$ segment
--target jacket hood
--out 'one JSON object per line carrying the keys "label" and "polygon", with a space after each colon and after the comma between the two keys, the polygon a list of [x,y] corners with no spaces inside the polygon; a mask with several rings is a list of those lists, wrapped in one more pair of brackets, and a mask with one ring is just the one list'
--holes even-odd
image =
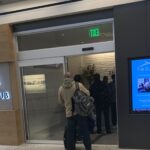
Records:
{"label": "jacket hood", "polygon": [[63,86],[62,84],[63,88],[71,88],[72,86],[72,84],[73,80],[69,78],[65,78],[63,82]]}

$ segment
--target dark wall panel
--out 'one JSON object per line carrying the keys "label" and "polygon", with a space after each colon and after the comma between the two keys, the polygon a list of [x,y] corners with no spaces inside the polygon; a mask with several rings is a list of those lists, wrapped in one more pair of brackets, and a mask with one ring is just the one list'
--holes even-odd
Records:
{"label": "dark wall panel", "polygon": [[149,143],[150,135],[150,115],[138,114],[130,114],[129,111],[129,79],[128,62],[128,58],[133,57],[147,56],[150,52],[148,52],[147,48],[148,44],[147,37],[148,36],[147,31],[147,21],[148,23],[147,14],[147,3],[148,2],[144,1],[142,2],[125,5],[114,7],[114,13],[115,33],[116,55],[116,60],[117,94],[118,117],[118,125],[119,143],[119,147],[122,148],[146,148],[150,149],[150,141]]}
{"label": "dark wall panel", "polygon": [[147,35],[148,33],[147,38],[147,52],[149,57],[150,55],[150,1],[147,1],[146,5],[147,15]]}
{"label": "dark wall panel", "polygon": [[29,22],[14,24],[13,27],[13,31],[16,32],[31,30],[36,29],[50,27],[63,25],[77,23],[90,21],[94,21],[96,20],[112,18],[113,10],[111,9],[107,9],[109,10],[105,10],[85,13],[79,14],[77,14],[65,16],[54,18],[50,18],[42,20],[40,20]]}

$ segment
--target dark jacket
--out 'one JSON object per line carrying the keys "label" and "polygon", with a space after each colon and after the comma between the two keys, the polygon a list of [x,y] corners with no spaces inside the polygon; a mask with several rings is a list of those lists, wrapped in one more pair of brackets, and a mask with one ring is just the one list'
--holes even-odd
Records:
{"label": "dark jacket", "polygon": [[110,101],[111,103],[115,103],[116,101],[116,91],[115,82],[113,81],[109,83],[109,89]]}
{"label": "dark jacket", "polygon": [[95,80],[97,81],[94,81],[90,88],[90,95],[93,97],[95,101],[95,105],[101,105],[101,98],[102,86],[102,82],[99,80]]}

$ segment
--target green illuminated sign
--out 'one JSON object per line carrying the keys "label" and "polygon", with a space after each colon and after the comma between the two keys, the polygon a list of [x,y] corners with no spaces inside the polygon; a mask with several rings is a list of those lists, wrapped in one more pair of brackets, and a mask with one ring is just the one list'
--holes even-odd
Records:
{"label": "green illuminated sign", "polygon": [[100,37],[101,36],[101,32],[99,27],[93,27],[95,28],[90,28],[89,31],[89,37],[91,38]]}

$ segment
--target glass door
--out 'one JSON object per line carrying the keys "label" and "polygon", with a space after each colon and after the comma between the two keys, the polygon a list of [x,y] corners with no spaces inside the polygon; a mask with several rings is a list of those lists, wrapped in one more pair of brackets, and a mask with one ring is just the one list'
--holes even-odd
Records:
{"label": "glass door", "polygon": [[61,106],[58,102],[57,97],[58,89],[61,83],[62,83],[64,71],[64,59],[62,58],[56,58],[58,59],[52,58],[50,58],[46,60],[37,60],[29,63],[29,60],[26,64],[26,62],[20,63],[20,67],[23,93],[24,108],[25,116],[25,124],[27,140],[42,140],[59,141],[63,139],[63,134],[65,123],[65,115],[63,106]]}

